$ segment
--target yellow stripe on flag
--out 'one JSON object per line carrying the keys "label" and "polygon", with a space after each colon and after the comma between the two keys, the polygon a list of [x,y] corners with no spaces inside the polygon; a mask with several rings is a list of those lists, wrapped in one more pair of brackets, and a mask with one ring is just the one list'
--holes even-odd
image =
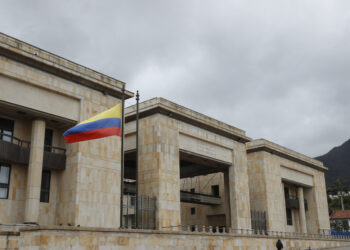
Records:
{"label": "yellow stripe on flag", "polygon": [[122,115],[121,104],[119,104],[114,107],[99,114],[90,118],[90,119],[83,121],[78,124],[79,125],[95,121],[108,118],[122,118]]}

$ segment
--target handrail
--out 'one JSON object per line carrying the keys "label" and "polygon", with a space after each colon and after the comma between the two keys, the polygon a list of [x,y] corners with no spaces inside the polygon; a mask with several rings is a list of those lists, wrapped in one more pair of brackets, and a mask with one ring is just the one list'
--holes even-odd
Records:
{"label": "handrail", "polygon": [[[9,142],[7,141],[2,138],[7,137],[11,138],[11,141],[8,141],[14,144],[17,144],[19,146],[29,148],[30,146],[30,141],[26,141],[12,135],[9,135],[4,133],[0,133],[0,137],[2,141],[4,141]],[[16,142],[18,143],[15,143]]]}
{"label": "handrail", "polygon": [[[12,143],[22,147],[29,148],[30,148],[31,141],[26,141],[12,135],[9,135],[5,133],[0,133],[0,140],[3,141]],[[52,152],[52,153],[65,154],[66,150],[65,148],[53,146],[48,145],[44,145],[45,151]],[[11,139],[8,141],[3,138],[6,137]]]}
{"label": "handrail", "polygon": [[205,233],[226,234],[232,234],[255,235],[259,235],[277,237],[286,237],[309,238],[313,238],[334,239],[339,239],[350,240],[350,232],[336,232],[331,230],[325,229],[321,229],[318,233],[314,233],[290,232],[277,231],[265,230],[243,229],[237,229],[229,227],[219,226],[195,225],[188,224],[186,225],[182,225],[163,227],[160,229],[164,230],[168,230],[172,231],[177,230],[185,232]]}
{"label": "handrail", "polygon": [[44,145],[44,148],[46,152],[58,153],[59,154],[64,154],[66,153],[66,149],[61,147],[59,147],[48,145]]}

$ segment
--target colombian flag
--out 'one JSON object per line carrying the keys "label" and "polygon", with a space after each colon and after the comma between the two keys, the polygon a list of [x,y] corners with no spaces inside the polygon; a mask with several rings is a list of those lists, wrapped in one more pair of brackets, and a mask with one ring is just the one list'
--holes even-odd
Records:
{"label": "colombian flag", "polygon": [[71,143],[101,138],[116,135],[121,137],[121,121],[122,119],[121,104],[120,104],[91,118],[82,122],[75,126],[67,130],[63,135],[67,143]]}

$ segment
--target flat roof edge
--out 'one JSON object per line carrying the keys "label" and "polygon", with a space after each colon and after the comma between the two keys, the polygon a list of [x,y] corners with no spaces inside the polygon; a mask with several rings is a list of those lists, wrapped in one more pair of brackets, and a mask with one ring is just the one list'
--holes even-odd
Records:
{"label": "flat roof edge", "polygon": [[273,154],[275,154],[283,158],[284,158],[313,168],[324,171],[329,169],[325,167],[324,167],[323,163],[317,160],[297,152],[284,147],[277,144],[264,139],[258,139],[246,143],[247,152],[248,154],[250,153],[262,151],[269,152]]}
{"label": "flat roof edge", "polygon": [[[27,43],[0,32],[0,55],[46,72],[59,76],[68,80],[75,82],[111,95],[112,96],[121,97],[122,89],[126,84],[123,82],[91,69],[54,54]],[[133,93],[126,90],[125,93],[126,99],[133,97]]]}
{"label": "flat roof edge", "polygon": [[[172,102],[162,98],[157,97],[143,102],[139,104],[139,108],[140,118],[146,117],[152,115],[156,113],[160,113],[169,116],[173,118],[205,129],[212,132],[231,138],[240,142],[247,142],[252,140],[246,136],[244,131],[222,122],[185,107]],[[125,112],[126,122],[132,121],[136,119],[136,105],[131,105],[133,106],[128,107]]]}

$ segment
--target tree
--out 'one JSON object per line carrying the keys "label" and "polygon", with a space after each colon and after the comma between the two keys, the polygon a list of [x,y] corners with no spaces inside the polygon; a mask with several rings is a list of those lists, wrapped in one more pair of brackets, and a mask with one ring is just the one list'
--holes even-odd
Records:
{"label": "tree", "polygon": [[340,197],[340,202],[341,210],[343,210],[345,209],[344,204],[344,195],[348,193],[350,189],[349,186],[348,186],[341,182],[339,178],[337,178],[335,182],[327,188],[327,193],[330,195],[338,195],[336,196]]}

